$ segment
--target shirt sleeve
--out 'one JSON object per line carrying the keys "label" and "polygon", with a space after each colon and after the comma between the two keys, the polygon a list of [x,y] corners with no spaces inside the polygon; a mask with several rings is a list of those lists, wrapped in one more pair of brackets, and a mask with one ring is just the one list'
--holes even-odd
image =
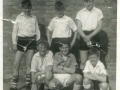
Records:
{"label": "shirt sleeve", "polygon": [[103,18],[103,14],[101,10],[100,10],[98,14],[98,21],[102,19]]}
{"label": "shirt sleeve", "polygon": [[76,59],[74,55],[72,58],[71,66],[69,67],[72,67],[78,65],[76,61]]}
{"label": "shirt sleeve", "polygon": [[18,27],[19,20],[19,16],[17,16],[16,21],[15,19],[16,23],[14,23],[12,35],[12,42],[13,44],[17,44],[17,37],[19,26]]}
{"label": "shirt sleeve", "polygon": [[40,34],[41,34],[39,29],[37,19],[35,25],[36,30],[36,34],[37,36],[36,40],[39,40],[40,38]]}
{"label": "shirt sleeve", "polygon": [[69,27],[75,32],[77,29],[77,27],[74,21],[73,20],[72,18],[69,22]]}
{"label": "shirt sleeve", "polygon": [[104,63],[101,63],[100,68],[100,74],[103,74],[107,75],[107,70],[106,70],[104,65],[102,64]]}
{"label": "shirt sleeve", "polygon": [[81,21],[81,11],[79,11],[76,16],[76,19]]}
{"label": "shirt sleeve", "polygon": [[87,61],[85,65],[85,67],[83,71],[83,73],[86,73],[90,71],[89,68],[89,62]]}
{"label": "shirt sleeve", "polygon": [[36,54],[35,54],[32,59],[31,66],[31,72],[37,72],[37,65]]}
{"label": "shirt sleeve", "polygon": [[54,21],[52,19],[51,21],[48,27],[47,27],[49,31],[53,31],[54,27]]}
{"label": "shirt sleeve", "polygon": [[50,58],[49,57],[48,65],[53,65],[53,54],[50,50],[49,52]]}

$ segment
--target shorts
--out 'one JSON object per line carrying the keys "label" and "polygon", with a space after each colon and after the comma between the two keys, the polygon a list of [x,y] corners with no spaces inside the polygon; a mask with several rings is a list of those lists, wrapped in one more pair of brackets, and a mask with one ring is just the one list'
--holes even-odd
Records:
{"label": "shorts", "polygon": [[50,50],[53,52],[54,55],[55,53],[61,51],[59,50],[59,46],[60,44],[58,43],[69,43],[70,45],[71,41],[71,38],[53,38],[52,41]]}
{"label": "shorts", "polygon": [[54,78],[58,79],[60,81],[65,88],[67,82],[71,76],[71,74],[54,74]]}
{"label": "shorts", "polygon": [[98,90],[99,89],[99,85],[101,82],[96,80],[92,80],[94,90]]}
{"label": "shorts", "polygon": [[[80,37],[80,45],[79,50],[89,50],[90,49],[87,45],[85,41],[84,41],[82,37]],[[92,37],[90,41],[93,43],[91,44],[98,43],[100,42],[99,37],[99,33],[97,34],[96,35]],[[86,34],[84,35],[88,35],[91,34],[94,30],[90,31],[82,31]]]}
{"label": "shorts", "polygon": [[37,45],[36,42],[36,36],[30,37],[22,37],[18,36],[17,46],[17,50],[20,51],[25,52],[27,50],[31,50],[31,49],[35,50]]}

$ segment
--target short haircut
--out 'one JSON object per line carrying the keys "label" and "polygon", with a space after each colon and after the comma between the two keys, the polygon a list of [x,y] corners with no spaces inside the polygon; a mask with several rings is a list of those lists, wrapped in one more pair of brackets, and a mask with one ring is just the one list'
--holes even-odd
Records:
{"label": "short haircut", "polygon": [[59,47],[62,47],[64,45],[68,45],[70,48],[70,43],[68,42],[59,42]]}
{"label": "short haircut", "polygon": [[96,54],[98,57],[99,55],[99,50],[97,48],[93,47],[91,48],[90,48],[88,52],[88,56]]}
{"label": "short haircut", "polygon": [[32,5],[30,0],[22,0],[21,5],[22,3],[22,7],[26,7],[25,6],[29,8],[32,8]]}
{"label": "short haircut", "polygon": [[48,41],[44,40],[38,40],[37,42],[37,46],[41,45],[39,44],[44,45],[48,50],[49,46]]}
{"label": "short haircut", "polygon": [[60,10],[64,10],[64,6],[63,2],[59,1],[56,1],[55,4],[55,10],[59,11]]}

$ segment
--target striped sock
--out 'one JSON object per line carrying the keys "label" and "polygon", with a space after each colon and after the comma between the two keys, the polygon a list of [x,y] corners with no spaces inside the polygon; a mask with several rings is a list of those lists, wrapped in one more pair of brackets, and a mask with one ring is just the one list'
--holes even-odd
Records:
{"label": "striped sock", "polygon": [[18,76],[13,76],[13,81],[11,87],[13,88],[17,88],[18,78]]}
{"label": "striped sock", "polygon": [[26,85],[29,85],[31,81],[31,74],[26,74]]}

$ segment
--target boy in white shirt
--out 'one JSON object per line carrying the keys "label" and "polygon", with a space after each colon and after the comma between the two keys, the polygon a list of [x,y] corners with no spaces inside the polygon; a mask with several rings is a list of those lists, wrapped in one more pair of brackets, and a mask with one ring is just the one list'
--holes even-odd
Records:
{"label": "boy in white shirt", "polygon": [[40,29],[39,31],[37,20],[35,16],[31,15],[31,13],[32,5],[30,0],[22,0],[21,2],[23,9],[22,7],[23,12],[17,16],[16,21],[16,23],[14,24],[12,36],[13,49],[16,54],[15,59],[13,71],[13,82],[11,86],[10,90],[17,90],[17,86],[19,74],[19,71],[20,63],[24,54],[25,51],[26,53],[26,82],[26,86],[29,86],[31,79],[30,70],[31,62],[34,52],[34,51],[36,48],[36,41],[40,39]]}
{"label": "boy in white shirt", "polygon": [[95,82],[99,83],[100,90],[109,90],[109,87],[107,81],[106,83],[107,72],[104,65],[99,59],[99,53],[98,49],[94,48],[91,48],[88,52],[88,61],[86,63],[85,67],[83,71],[84,75],[83,86],[85,89],[86,90],[92,90],[94,86],[93,82],[94,82],[97,83]]}
{"label": "boy in white shirt", "polygon": [[92,44],[100,42],[99,35],[99,33],[102,29],[102,21],[104,17],[103,18],[103,14],[102,11],[98,8],[94,6],[94,0],[84,0],[84,2],[85,8],[84,8],[78,12],[76,16],[77,26],[78,31],[80,35],[80,49],[79,47],[80,55],[80,61],[81,61],[80,65],[80,69],[83,70],[85,66],[86,60],[87,62],[88,55],[88,51],[90,48],[92,42]]}
{"label": "boy in white shirt", "polygon": [[[56,1],[55,5],[55,9],[57,13],[57,16],[52,19],[48,27],[47,34],[49,45],[50,47],[51,45],[51,49],[54,54],[59,51],[59,46],[58,42],[66,42],[70,43],[71,49],[75,43],[77,34],[77,27],[74,21],[69,17],[65,15],[64,14],[64,8],[65,10],[64,5],[61,1]],[[74,32],[74,37],[72,38],[71,39],[72,31]],[[51,33],[52,35],[52,40],[51,37]]]}
{"label": "boy in white shirt", "polygon": [[39,86],[44,82],[44,90],[48,89],[48,86],[49,82],[52,78],[52,72],[53,58],[53,53],[50,51],[48,49],[49,46],[47,41],[43,40],[37,42],[37,47],[39,51],[38,52],[34,54],[31,64],[31,68],[32,80],[32,86],[31,90],[35,90],[37,89],[36,84]]}

